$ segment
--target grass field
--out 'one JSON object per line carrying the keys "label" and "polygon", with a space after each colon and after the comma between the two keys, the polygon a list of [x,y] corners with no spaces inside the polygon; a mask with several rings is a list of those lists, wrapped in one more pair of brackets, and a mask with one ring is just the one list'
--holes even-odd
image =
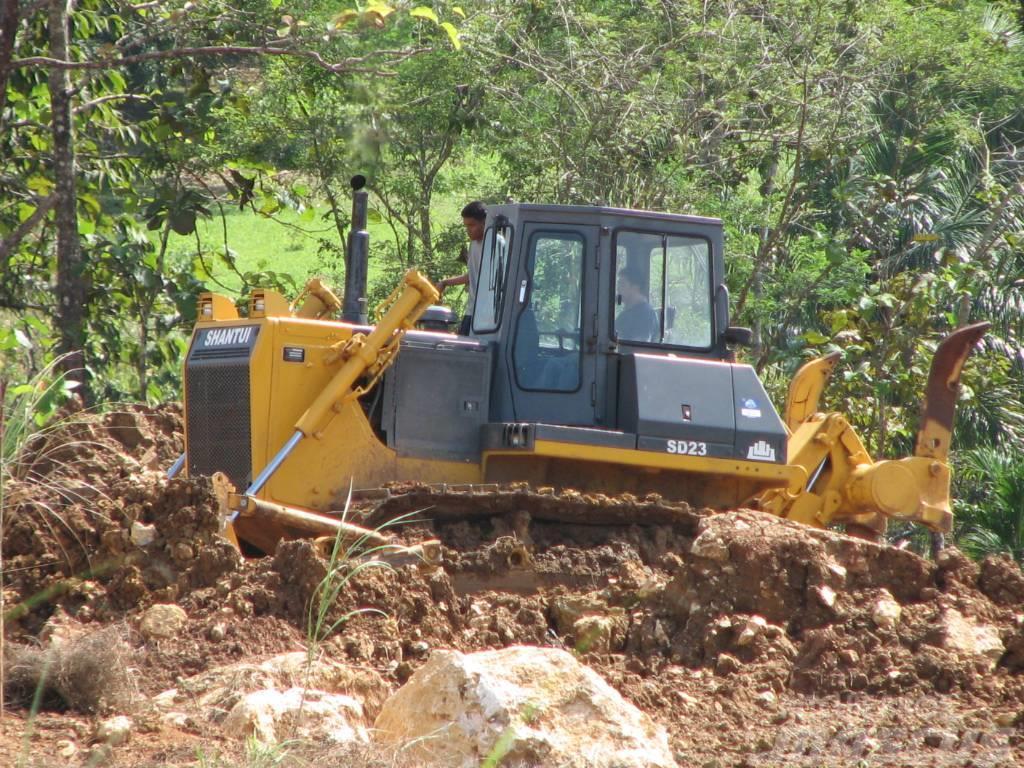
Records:
{"label": "grass field", "polygon": [[[169,250],[172,258],[195,258],[197,253],[223,253],[226,247],[234,259],[237,272],[244,273],[270,271],[290,275],[298,287],[310,276],[322,275],[330,279],[340,277],[336,254],[320,245],[323,240],[339,246],[339,236],[331,221],[323,218],[326,208],[313,209],[314,215],[304,215],[292,210],[283,210],[271,217],[232,207],[212,218],[198,221],[195,234],[187,236],[171,235]],[[237,291],[241,285],[241,278],[223,259],[207,257],[203,262],[211,275],[213,283],[221,290]],[[371,241],[388,235],[388,228],[383,224],[370,224]]]}
{"label": "grass field", "polygon": [[[243,284],[240,274],[269,271],[290,276],[296,287],[301,287],[310,276],[321,276],[340,291],[342,287],[343,274],[338,253],[330,247],[343,247],[325,204],[302,212],[284,208],[270,217],[248,210],[239,210],[236,206],[212,207],[215,215],[197,222],[195,235],[182,236],[172,233],[169,242],[169,256],[182,260],[195,259],[199,253],[204,254],[202,266],[208,274],[211,288],[229,294],[237,293]],[[439,186],[445,190],[435,195],[431,210],[435,234],[449,226],[461,223],[460,210],[468,200],[485,195],[484,191],[497,185],[495,160],[486,156],[475,156],[447,170]],[[384,290],[377,282],[391,279],[374,256],[374,244],[393,240],[393,229],[378,216],[372,216],[369,226],[371,253],[369,269],[370,292]],[[234,270],[218,255],[226,250],[234,261]],[[370,206],[375,205],[371,194]],[[431,275],[435,280],[442,275]]]}

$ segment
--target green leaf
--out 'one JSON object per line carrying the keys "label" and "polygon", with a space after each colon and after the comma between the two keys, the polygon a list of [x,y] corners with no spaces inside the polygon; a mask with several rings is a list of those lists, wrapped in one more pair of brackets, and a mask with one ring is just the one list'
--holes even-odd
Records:
{"label": "green leaf", "polygon": [[814,331],[808,331],[800,336],[810,345],[815,346],[823,344],[829,341],[829,338],[818,332]]}
{"label": "green leaf", "polygon": [[368,223],[378,224],[384,221],[383,217],[379,210],[372,208],[367,208],[367,219]]}
{"label": "green leaf", "polygon": [[180,210],[172,213],[169,219],[170,225],[173,231],[180,235],[189,235],[194,232],[196,223],[196,215],[194,210]]}
{"label": "green leaf", "polygon": [[90,210],[95,214],[99,214],[101,211],[101,206],[99,201],[94,195],[87,193],[81,193],[79,196],[79,200]]}
{"label": "green leaf", "polygon": [[394,8],[378,0],[371,0],[368,4],[365,13],[371,13],[379,15],[381,18],[385,18],[394,12]]}
{"label": "green leaf", "polygon": [[452,6],[452,12],[461,18],[466,18],[466,14],[464,10],[459,6]]}
{"label": "green leaf", "polygon": [[409,15],[416,18],[423,18],[432,21],[436,24],[439,22],[438,16],[431,8],[424,6],[419,6],[409,10]]}
{"label": "green leaf", "polygon": [[455,26],[449,22],[442,22],[440,26],[447,34],[455,50],[461,50],[461,42],[459,38],[459,33]]}
{"label": "green leaf", "polygon": [[54,182],[50,179],[44,176],[38,175],[33,175],[26,181],[26,186],[32,191],[42,195],[48,195],[54,186]]}

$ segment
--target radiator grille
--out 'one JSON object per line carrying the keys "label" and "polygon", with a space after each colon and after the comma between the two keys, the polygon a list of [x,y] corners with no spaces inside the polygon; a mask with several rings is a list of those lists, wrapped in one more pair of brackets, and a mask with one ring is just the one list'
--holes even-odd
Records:
{"label": "radiator grille", "polygon": [[209,475],[217,471],[224,472],[239,491],[246,489],[251,477],[250,390],[249,349],[235,350],[232,356],[199,354],[190,356],[186,372],[187,431],[188,439],[187,451],[188,471],[191,476]]}

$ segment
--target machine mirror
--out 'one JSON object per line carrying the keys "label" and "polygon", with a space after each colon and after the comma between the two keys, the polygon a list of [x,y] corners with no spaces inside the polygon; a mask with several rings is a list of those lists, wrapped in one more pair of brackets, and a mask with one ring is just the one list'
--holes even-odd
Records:
{"label": "machine mirror", "polygon": [[734,326],[729,326],[722,335],[726,343],[749,347],[753,342],[753,332],[750,328]]}

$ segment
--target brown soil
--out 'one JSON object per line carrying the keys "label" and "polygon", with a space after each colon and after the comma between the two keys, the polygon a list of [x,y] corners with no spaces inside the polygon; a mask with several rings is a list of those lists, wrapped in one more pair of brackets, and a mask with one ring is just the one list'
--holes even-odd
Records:
{"label": "brown soil", "polygon": [[[1016,765],[1024,761],[1024,577],[1014,562],[1000,557],[977,564],[949,549],[934,563],[902,550],[800,526],[749,511],[712,515],[651,498],[642,500],[507,490],[499,495],[439,494],[404,487],[362,520],[421,510],[396,536],[406,544],[437,537],[443,545],[444,567],[430,570],[413,564],[364,568],[343,585],[325,623],[355,612],[323,643],[327,653],[380,672],[396,688],[438,647],[474,651],[523,643],[568,648],[667,728],[681,766],[867,765]],[[221,522],[209,480],[164,479],[164,471],[181,449],[180,410],[172,406],[81,418],[31,445],[21,479],[7,488],[3,538],[6,653],[43,645],[57,632],[89,633],[116,627],[130,650],[134,684],[143,695],[156,695],[183,678],[228,663],[306,647],[309,616],[328,565],[312,541],[283,542],[272,557],[243,559],[218,533]],[[46,698],[43,712],[30,723],[25,702],[10,685],[0,740],[0,764],[146,766],[203,764],[196,755],[237,754],[239,750],[202,723],[176,729],[143,717],[129,747],[102,754],[88,743],[106,704],[88,707],[57,695]],[[141,612],[154,603],[181,605],[190,618],[184,631],[171,638],[145,640],[137,630]],[[971,638],[998,638],[1005,651],[966,648],[952,635],[966,627]]]}

